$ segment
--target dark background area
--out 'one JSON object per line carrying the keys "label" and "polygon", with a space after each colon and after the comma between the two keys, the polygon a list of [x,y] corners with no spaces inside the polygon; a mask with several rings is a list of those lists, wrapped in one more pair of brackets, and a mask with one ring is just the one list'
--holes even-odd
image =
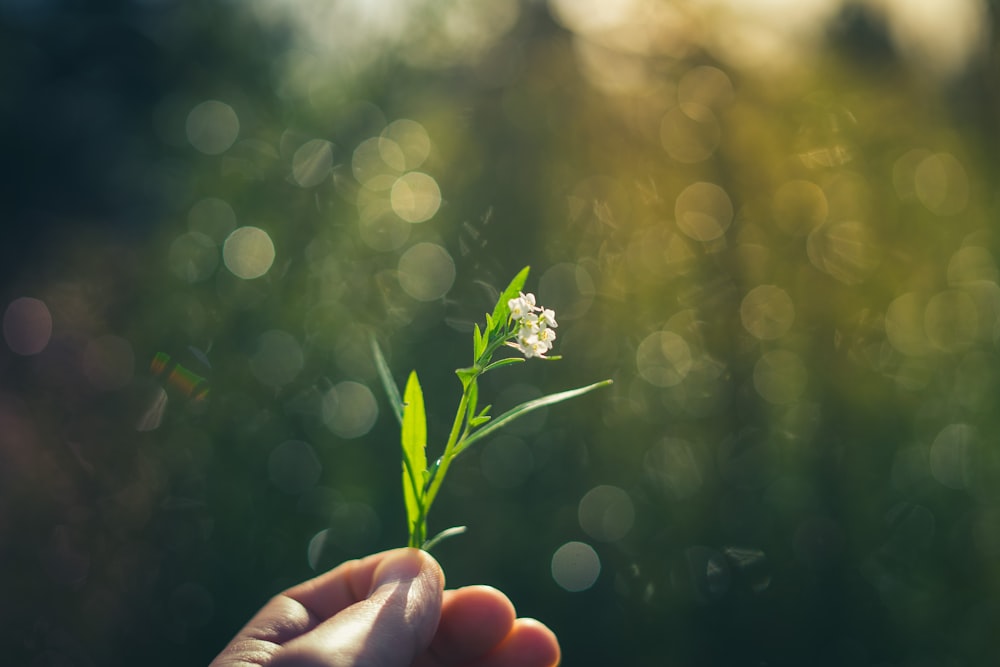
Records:
{"label": "dark background area", "polygon": [[[529,362],[487,376],[481,401],[498,407],[612,376],[614,387],[541,412],[462,456],[446,482],[429,530],[467,523],[470,531],[435,550],[452,586],[491,583],[559,634],[566,665],[992,665],[1000,610],[1000,450],[996,441],[1000,291],[996,261],[998,80],[994,3],[956,3],[948,17],[967,17],[965,34],[943,18],[937,31],[906,31],[923,6],[881,14],[872,3],[833,3],[812,22],[753,18],[737,5],[670,2],[599,3],[576,12],[568,2],[374,3],[0,0],[1,304],[5,308],[0,363],[0,639],[16,665],[206,664],[269,596],[337,562],[405,543],[396,429],[370,359],[367,336],[377,335],[399,380],[416,367],[427,398],[432,449],[443,441],[460,389],[452,369],[469,364],[470,331],[511,276],[530,263],[529,288],[559,316],[558,363]],[[157,352],[169,355],[173,376],[150,368]],[[247,228],[275,250],[236,243]]]}

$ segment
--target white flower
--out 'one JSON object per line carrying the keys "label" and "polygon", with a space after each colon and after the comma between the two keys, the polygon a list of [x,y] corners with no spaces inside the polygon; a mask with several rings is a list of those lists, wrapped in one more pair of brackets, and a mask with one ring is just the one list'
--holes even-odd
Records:
{"label": "white flower", "polygon": [[540,340],[534,334],[525,338],[519,338],[519,348],[526,358],[538,357],[543,358],[545,353],[549,351],[550,345]]}
{"label": "white flower", "polygon": [[511,317],[514,321],[518,321],[534,311],[538,310],[535,304],[535,296],[531,293],[526,294],[521,292],[519,296],[508,301],[508,307]]}
{"label": "white flower", "polygon": [[538,338],[537,334],[525,328],[521,328],[515,338],[515,342],[506,342],[507,345],[513,347],[522,353],[526,358],[541,357],[550,349],[551,344],[543,341]]}
{"label": "white flower", "polygon": [[508,304],[511,320],[520,323],[513,342],[507,342],[508,345],[517,349],[527,358],[537,357],[544,358],[546,353],[551,350],[556,334],[553,328],[558,326],[555,319],[555,311],[537,306],[534,294],[521,292],[518,297],[509,300]]}
{"label": "white flower", "polygon": [[533,313],[526,313],[520,322],[521,330],[522,332],[526,330],[531,333],[537,333],[540,329],[542,325],[537,314]]}

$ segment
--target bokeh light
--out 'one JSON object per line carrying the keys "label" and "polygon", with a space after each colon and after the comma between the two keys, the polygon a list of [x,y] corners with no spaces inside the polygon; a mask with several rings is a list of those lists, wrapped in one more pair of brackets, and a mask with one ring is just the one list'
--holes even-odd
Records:
{"label": "bokeh light", "polygon": [[429,175],[419,172],[411,172],[402,176],[392,184],[390,199],[393,211],[401,218],[407,222],[416,223],[427,221],[436,214],[441,204],[441,193],[436,181]]}
{"label": "bokeh light", "polygon": [[815,183],[805,180],[791,180],[782,184],[774,193],[773,206],[775,222],[783,231],[796,236],[806,234],[826,221],[829,213],[829,204],[822,188]]}
{"label": "bokeh light", "polygon": [[331,431],[341,438],[348,439],[358,438],[368,433],[374,425],[379,413],[379,409],[374,396],[368,387],[360,383],[352,381],[345,381],[337,384],[324,393],[322,397],[322,417],[324,422]]}
{"label": "bokeh light", "polygon": [[384,252],[396,250],[404,246],[411,236],[411,224],[394,211],[391,202],[383,197],[366,196],[363,190],[358,196],[359,218],[359,230],[361,237],[365,244],[374,250]]}
{"label": "bokeh light", "polygon": [[930,447],[929,454],[930,470],[935,480],[952,489],[962,490],[970,488],[977,457],[978,435],[975,429],[968,424],[954,423],[946,426],[936,435]]}
{"label": "bokeh light", "polygon": [[44,302],[32,297],[20,297],[9,303],[4,313],[3,322],[4,339],[11,350],[20,355],[34,355],[40,353],[48,344],[52,335],[53,322],[51,313]]}
{"label": "bokeh light", "polygon": [[418,301],[432,301],[443,297],[453,286],[456,275],[454,260],[445,248],[433,243],[418,243],[406,250],[400,257],[398,265],[398,274],[399,284],[406,293]]}
{"label": "bokeh light", "polygon": [[592,587],[598,579],[601,569],[600,559],[593,547],[581,542],[567,542],[558,548],[553,555],[551,561],[551,567],[552,577],[559,586],[569,592],[582,592]]}
{"label": "bokeh light", "polygon": [[215,197],[206,197],[193,204],[188,212],[188,222],[190,231],[202,234],[218,244],[222,244],[228,236],[237,226],[236,216],[230,204],[225,200]]}
{"label": "bokeh light", "polygon": [[227,151],[234,143],[239,135],[240,127],[238,116],[231,106],[218,100],[208,100],[193,107],[186,119],[186,131],[188,140],[198,151],[210,155],[216,155]]}
{"label": "bokeh light", "polygon": [[885,329],[889,342],[898,350],[904,354],[912,356],[921,356],[927,353],[931,347],[924,329],[925,300],[918,293],[908,292],[897,297],[889,304],[885,317]]}
{"label": "bokeh light", "polygon": [[660,140],[668,155],[675,160],[682,163],[696,163],[708,159],[719,145],[721,138],[720,126],[712,110],[704,106],[692,103],[684,103],[673,108],[662,117],[660,129]]}
{"label": "bokeh light", "polygon": [[958,214],[966,207],[969,194],[969,186],[965,170],[955,157],[946,153],[929,155],[920,161],[914,171],[914,191],[918,199],[931,211],[939,215],[947,216]]}
{"label": "bokeh light", "polygon": [[676,385],[684,380],[692,366],[692,356],[690,348],[684,339],[676,333],[665,331],[651,333],[640,343],[636,353],[636,362],[640,375],[648,382],[656,386],[667,387]]}
{"label": "bokeh light", "polygon": [[292,176],[297,184],[306,188],[316,186],[325,180],[330,174],[333,164],[333,148],[329,141],[314,139],[305,143],[296,150],[292,159]]}
{"label": "bokeh light", "polygon": [[399,145],[391,139],[384,137],[373,137],[364,141],[354,150],[351,163],[354,176],[364,187],[370,190],[381,191],[390,190],[404,170],[406,165],[405,155]]}
{"label": "bokeh light", "polygon": [[605,542],[615,542],[626,536],[633,526],[635,513],[633,502],[627,493],[618,487],[607,485],[598,485],[586,493],[578,504],[578,518],[581,528],[593,539]]}
{"label": "bokeh light", "polygon": [[740,315],[744,328],[755,337],[762,340],[772,340],[780,338],[788,332],[794,322],[795,306],[787,292],[779,287],[772,285],[759,285],[746,294],[740,306]]}
{"label": "bokeh light", "polygon": [[686,187],[677,198],[675,206],[675,213],[678,227],[687,235],[696,241],[711,241],[720,237],[729,227],[733,218],[733,204],[724,189],[713,183],[699,182]]}
{"label": "bokeh light", "polygon": [[429,157],[432,147],[431,140],[424,126],[416,121],[404,118],[392,122],[382,131],[381,136],[392,142],[392,146],[398,147],[402,159],[401,168],[405,170],[414,170],[419,168]]}
{"label": "bokeh light", "polygon": [[269,271],[275,259],[275,248],[270,236],[267,232],[259,228],[251,226],[245,226],[235,230],[226,238],[223,248],[223,257],[225,265],[230,272],[237,277],[247,280],[261,277]]}
{"label": "bokeh light", "polygon": [[861,222],[852,220],[843,220],[822,225],[813,229],[807,239],[807,247],[808,257],[816,268],[849,285],[857,284],[865,281],[879,266],[882,252],[879,242],[871,229]]}

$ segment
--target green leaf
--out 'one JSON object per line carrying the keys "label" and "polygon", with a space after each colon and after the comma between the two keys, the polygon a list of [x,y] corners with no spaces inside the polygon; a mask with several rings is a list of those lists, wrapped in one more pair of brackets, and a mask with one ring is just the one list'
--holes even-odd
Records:
{"label": "green leaf", "polygon": [[487,345],[487,339],[483,335],[477,322],[474,327],[474,359],[478,362],[481,356],[485,352]]}
{"label": "green leaf", "polygon": [[526,358],[520,357],[510,357],[493,362],[487,365],[483,370],[484,374],[487,370],[488,371],[499,367],[516,363],[524,362]]}
{"label": "green leaf", "polygon": [[520,404],[509,410],[492,421],[488,425],[466,438],[455,452],[455,457],[475,442],[483,438],[510,422],[535,410],[583,395],[596,389],[613,384],[612,380],[608,379],[603,381],[582,387],[549,395]]}
{"label": "green leaf", "polygon": [[467,406],[466,419],[471,427],[471,419],[475,418],[478,400],[478,383],[472,382],[468,392]]}
{"label": "green leaf", "polygon": [[403,404],[398,387],[393,378],[388,365],[373,333],[371,336],[371,344],[375,365],[380,379],[382,383],[394,415],[401,425],[403,421]]}
{"label": "green leaf", "polygon": [[469,428],[475,428],[489,421],[492,417],[487,413],[492,407],[492,405],[486,405],[477,415],[473,416],[470,410]]}
{"label": "green leaf", "polygon": [[[500,296],[493,311],[492,318],[487,318],[488,326],[488,331],[492,333],[494,326],[499,327],[505,326],[510,313],[508,305],[508,301],[518,296],[524,285],[530,271],[530,267],[526,266],[516,275]],[[492,319],[492,326],[489,320]]]}
{"label": "green leaf", "polygon": [[439,533],[425,542],[421,547],[424,551],[428,551],[442,541],[451,537],[462,534],[467,531],[467,526],[456,526],[444,530]]}
{"label": "green leaf", "polygon": [[425,484],[424,480],[427,469],[426,450],[427,437],[425,407],[421,388],[415,370],[409,376],[405,389],[401,436],[403,455],[403,491],[409,526],[412,534],[423,520],[423,508]]}
{"label": "green leaf", "polygon": [[463,385],[463,390],[469,386],[482,371],[479,367],[471,367],[456,369],[456,373]]}

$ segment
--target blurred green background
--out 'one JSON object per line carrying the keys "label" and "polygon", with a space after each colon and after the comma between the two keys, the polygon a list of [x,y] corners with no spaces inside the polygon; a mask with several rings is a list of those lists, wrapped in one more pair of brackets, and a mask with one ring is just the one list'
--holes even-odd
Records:
{"label": "blurred green background", "polygon": [[535,414],[467,453],[453,467],[428,527],[471,526],[436,551],[452,585],[491,583],[560,635],[566,665],[996,665],[1000,619],[1000,448],[998,430],[1000,315],[997,224],[1000,7],[982,0],[328,0],[0,0],[0,142],[3,152],[0,258],[0,630],[6,659],[17,665],[206,664],[270,595],[337,562],[405,543],[397,428],[382,394],[366,341],[376,334],[400,382],[415,368],[425,388],[434,455],[444,438],[461,388],[452,370],[469,363],[472,329],[516,270],[532,265],[528,286],[560,319],[557,363],[529,362],[487,375],[480,399],[502,409],[529,398],[612,376],[615,386]]}

